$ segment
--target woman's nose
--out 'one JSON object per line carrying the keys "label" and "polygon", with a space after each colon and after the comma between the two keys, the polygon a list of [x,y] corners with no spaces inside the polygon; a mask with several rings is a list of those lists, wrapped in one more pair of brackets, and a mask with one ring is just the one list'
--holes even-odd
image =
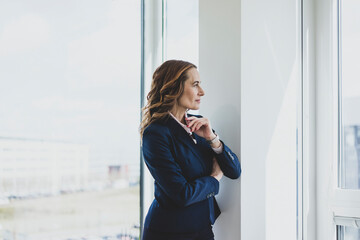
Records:
{"label": "woman's nose", "polygon": [[204,90],[200,87],[199,95],[201,96],[205,95],[205,94]]}

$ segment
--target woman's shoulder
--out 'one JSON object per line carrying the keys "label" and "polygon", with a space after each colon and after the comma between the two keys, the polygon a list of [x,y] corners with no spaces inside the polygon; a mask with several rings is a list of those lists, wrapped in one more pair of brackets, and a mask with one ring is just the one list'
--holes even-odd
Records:
{"label": "woman's shoulder", "polygon": [[160,122],[154,122],[150,124],[144,129],[144,130],[142,138],[143,146],[156,143],[169,144],[171,141],[171,135],[169,130],[167,126]]}
{"label": "woman's shoulder", "polygon": [[163,134],[168,132],[169,131],[167,125],[163,122],[165,121],[154,121],[146,127],[144,131],[144,135],[152,133],[159,133]]}

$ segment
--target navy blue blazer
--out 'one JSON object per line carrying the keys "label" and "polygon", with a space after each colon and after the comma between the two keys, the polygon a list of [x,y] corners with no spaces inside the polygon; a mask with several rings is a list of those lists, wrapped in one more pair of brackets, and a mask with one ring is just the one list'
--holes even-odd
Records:
{"label": "navy blue blazer", "polygon": [[[219,184],[218,180],[211,176],[213,161],[213,157],[215,156],[224,175],[232,179],[238,179],[241,173],[241,169],[239,161],[236,155],[221,141],[223,145],[223,151],[219,154],[215,153],[205,139],[194,133],[193,134],[198,144],[195,144],[192,138],[178,122],[170,116],[164,120],[159,120],[150,124],[144,131],[143,135],[142,150],[144,160],[151,174],[155,180],[155,198],[150,207],[143,226],[157,232],[170,232],[179,233],[196,232],[215,222],[216,218],[220,215],[220,210],[214,196],[219,193]],[[199,115],[187,115],[192,116],[203,117]]]}

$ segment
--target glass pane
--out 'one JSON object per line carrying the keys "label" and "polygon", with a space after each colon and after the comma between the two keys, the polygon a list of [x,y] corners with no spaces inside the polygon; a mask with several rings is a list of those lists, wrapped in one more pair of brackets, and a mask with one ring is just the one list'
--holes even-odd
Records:
{"label": "glass pane", "polygon": [[360,229],[354,227],[344,226],[338,226],[338,233],[337,240],[359,240],[360,238]]}
{"label": "glass pane", "polygon": [[139,180],[140,170],[139,135],[138,131],[140,103],[140,1],[128,0],[47,1],[43,0],[3,1],[0,10],[0,217],[0,240],[121,239],[126,235],[132,235],[125,239],[139,239]]}
{"label": "glass pane", "polygon": [[348,189],[360,189],[360,100],[360,70],[359,66],[360,48],[360,15],[358,14],[360,11],[360,1],[356,0],[341,0],[340,25],[340,60],[339,58],[341,69],[340,68],[341,94],[341,137],[340,141],[342,144],[340,174],[340,187]]}
{"label": "glass pane", "polygon": [[165,2],[166,8],[166,41],[165,45],[166,47],[166,59],[176,59],[188,61],[198,65],[199,51],[199,5],[198,0],[171,0]]}

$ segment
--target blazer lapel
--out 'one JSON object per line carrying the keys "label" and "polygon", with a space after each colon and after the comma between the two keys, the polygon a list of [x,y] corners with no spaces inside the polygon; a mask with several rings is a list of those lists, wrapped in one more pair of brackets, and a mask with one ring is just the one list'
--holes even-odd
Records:
{"label": "blazer lapel", "polygon": [[[196,150],[194,149],[196,145],[193,140],[192,138],[185,130],[182,126],[180,126],[178,122],[170,116],[169,117],[167,123],[169,129],[172,134],[177,140],[181,142],[189,148],[193,153],[193,154],[199,158],[200,158]],[[197,137],[196,137],[194,133],[193,133],[197,141],[198,143],[199,141]]]}

